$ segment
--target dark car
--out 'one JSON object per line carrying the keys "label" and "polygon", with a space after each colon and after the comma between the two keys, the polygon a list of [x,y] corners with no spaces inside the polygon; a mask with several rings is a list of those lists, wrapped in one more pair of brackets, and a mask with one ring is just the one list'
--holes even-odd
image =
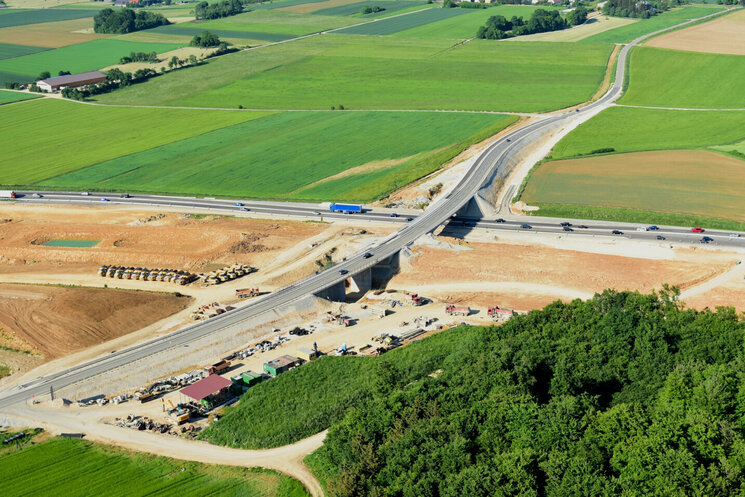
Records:
{"label": "dark car", "polygon": [[705,236],[699,241],[702,243],[707,244],[713,241],[713,238],[706,236]]}
{"label": "dark car", "polygon": [[344,269],[340,269],[339,272],[339,274],[344,275],[348,273],[348,270]]}
{"label": "dark car", "polygon": [[619,230],[614,230],[613,229],[612,234],[617,235],[623,235],[623,232]]}
{"label": "dark car", "polygon": [[235,201],[234,206],[239,207],[243,207],[244,205],[244,204],[240,202],[236,202]]}
{"label": "dark car", "polygon": [[495,220],[495,222],[500,223],[505,223],[506,221],[506,220],[502,218],[499,218]]}
{"label": "dark car", "polygon": [[589,228],[585,225],[580,225],[576,227],[579,229],[587,229]]}
{"label": "dark car", "polygon": [[653,226],[650,226],[646,229],[653,231],[659,230],[659,227],[655,225],[651,225]]}
{"label": "dark car", "polygon": [[391,218],[395,218],[399,216],[398,215],[397,213],[391,213],[390,216]]}
{"label": "dark car", "polygon": [[522,224],[521,227],[523,229],[532,229],[532,226],[528,224]]}
{"label": "dark car", "polygon": [[130,195],[127,193],[122,193],[121,195],[120,193],[120,198],[130,198]]}
{"label": "dark car", "polygon": [[409,222],[413,220],[413,218],[409,217],[405,219],[407,220],[405,221]]}
{"label": "dark car", "polygon": [[568,227],[572,226],[572,224],[568,222],[562,222],[561,221],[560,226],[564,227]]}
{"label": "dark car", "polygon": [[363,258],[367,259],[373,256],[372,255],[372,254],[368,252],[363,255]]}
{"label": "dark car", "polygon": [[572,228],[568,226],[564,226],[562,231],[569,232],[573,231],[573,229]]}
{"label": "dark car", "polygon": [[665,237],[661,235],[657,235],[656,238],[658,240],[663,240],[667,239]]}

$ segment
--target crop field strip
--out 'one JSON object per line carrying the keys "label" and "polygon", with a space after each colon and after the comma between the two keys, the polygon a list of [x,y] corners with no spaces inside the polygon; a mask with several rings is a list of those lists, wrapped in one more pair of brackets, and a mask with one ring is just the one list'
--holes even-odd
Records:
{"label": "crop field strip", "polygon": [[389,0],[383,1],[365,0],[338,6],[320,9],[312,12],[314,15],[337,16],[350,16],[361,13],[361,10],[365,7],[371,7],[378,6],[386,9],[382,12],[374,13],[358,16],[363,19],[377,16],[383,13],[389,14],[427,3],[423,0]]}
{"label": "crop field strip", "polygon": [[149,32],[192,37],[201,33],[207,29],[221,38],[234,38],[259,40],[273,42],[281,41],[293,38],[299,35],[291,33],[276,33],[253,31],[243,31],[191,26],[175,25],[170,26],[160,26],[147,31]]}
{"label": "crop field strip", "polygon": [[35,101],[0,107],[0,131],[5,143],[0,159],[3,184],[31,184],[48,178],[107,160],[125,156],[259,117],[268,113],[261,113],[164,109],[104,108],[54,99],[42,99]]}
{"label": "crop field strip", "polygon": [[3,495],[64,495],[70,497],[101,495],[109,497],[126,497],[134,495],[167,495],[183,497],[222,496],[272,497],[280,495],[290,497],[304,497],[309,495],[300,483],[286,476],[269,471],[202,464],[153,456],[72,439],[53,438],[47,441],[32,445],[26,444],[23,450],[8,452],[0,455],[0,477],[3,482]]}
{"label": "crop field strip", "polygon": [[4,90],[0,90],[0,105],[15,102],[40,98],[38,95],[31,94],[25,93],[13,92]]}
{"label": "crop field strip", "polygon": [[[521,16],[527,20],[537,7],[518,5],[500,5],[484,9],[456,9],[465,11],[460,15],[449,17],[406,29],[396,32],[395,36],[422,38],[442,38],[465,39],[474,38],[479,27],[485,24],[490,16],[501,15],[509,19],[513,16]],[[552,8],[543,6],[539,8],[552,10]]]}
{"label": "crop field strip", "polygon": [[745,108],[745,55],[712,54],[647,47],[639,47],[631,54],[628,90],[619,102],[623,104],[662,107],[697,108]]}
{"label": "crop field strip", "polygon": [[1,28],[0,29],[0,42],[5,43],[52,48],[57,48],[69,45],[81,43],[111,36],[87,31],[93,26],[92,18],[80,18],[76,19]]}
{"label": "crop field strip", "polygon": [[[152,52],[162,53],[185,46],[181,44],[155,43],[148,43],[106,38],[84,43],[10,59],[0,60],[0,83],[7,81],[21,81],[34,78],[43,71],[49,71],[52,75],[64,70],[74,73],[96,70],[118,62],[121,57],[132,52]],[[24,79],[10,79],[13,75],[22,75]]]}
{"label": "crop field strip", "polygon": [[688,6],[674,9],[648,19],[643,19],[638,22],[606,31],[590,37],[582,39],[579,43],[627,43],[642,35],[675,25],[690,19],[698,18],[714,12],[723,10],[724,7],[716,5],[698,5],[696,6]]}
{"label": "crop field strip", "polygon": [[12,26],[24,25],[81,18],[84,17],[92,17],[92,11],[83,9],[41,9],[37,10],[5,11],[4,15],[0,15],[0,28]]}
{"label": "crop field strip", "polygon": [[378,36],[389,35],[415,27],[424,25],[444,19],[469,13],[468,9],[460,9],[456,8],[450,9],[430,8],[399,16],[390,17],[373,22],[347,28],[336,31],[339,34],[362,35],[371,35]]}
{"label": "crop field strip", "polygon": [[[223,128],[103,162],[42,181],[43,185],[53,187],[90,187],[157,192],[206,193],[271,198],[323,199],[332,196],[341,198],[370,182],[380,189],[369,194],[373,196],[388,188],[401,176],[416,168],[417,163],[443,146],[466,140],[487,128],[497,133],[516,118],[490,114],[365,112],[345,113],[285,112]],[[293,143],[293,154],[286,154],[285,143]],[[323,181],[341,173],[341,177],[333,181]],[[396,139],[406,133],[408,140]],[[419,171],[422,176],[433,170]],[[344,142],[344,147],[334,146]]]}
{"label": "crop field strip", "polygon": [[[596,91],[604,76],[611,45],[581,45],[566,43],[500,43],[478,40],[455,47],[450,40],[355,36],[330,34],[220,57],[206,65],[159,77],[157,83],[149,82],[97,98],[102,103],[207,107],[233,107],[279,109],[326,109],[340,105],[352,109],[411,109],[532,112],[566,107],[588,100]],[[478,88],[478,91],[442,91],[451,85],[453,74],[469,74],[461,88]]]}
{"label": "crop field strip", "polygon": [[18,45],[16,44],[0,43],[0,60],[28,55],[42,51],[49,50],[49,48],[32,46]]}

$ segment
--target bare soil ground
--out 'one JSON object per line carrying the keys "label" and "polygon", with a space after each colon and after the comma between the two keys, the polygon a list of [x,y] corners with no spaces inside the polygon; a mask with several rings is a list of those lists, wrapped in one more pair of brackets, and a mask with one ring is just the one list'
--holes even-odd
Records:
{"label": "bare soil ground", "polygon": [[668,283],[685,289],[729,270],[738,258],[737,254],[723,253],[702,254],[683,248],[673,250],[668,258],[630,257],[605,253],[562,249],[545,245],[531,244],[517,240],[507,243],[483,243],[438,237],[468,250],[455,250],[431,246],[414,246],[413,255],[388,285],[392,288],[417,292],[449,302],[476,305],[497,305],[522,310],[539,308],[556,299],[587,298],[606,289],[650,291]]}
{"label": "bare soil ground", "polygon": [[675,31],[655,38],[646,43],[647,46],[708,53],[715,53],[741,55],[745,55],[745,11],[740,10],[731,14],[700,24],[684,29]]}
{"label": "bare soil ground", "polygon": [[38,352],[50,360],[77,350],[127,334],[182,310],[188,306],[191,299],[162,293],[126,291],[113,289],[67,288],[40,286],[0,285],[0,327],[3,331],[0,337],[4,346],[16,349]]}

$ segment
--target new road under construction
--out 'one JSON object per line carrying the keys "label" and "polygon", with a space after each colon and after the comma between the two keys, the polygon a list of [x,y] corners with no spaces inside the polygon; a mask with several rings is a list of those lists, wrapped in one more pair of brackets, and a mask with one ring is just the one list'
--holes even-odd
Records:
{"label": "new road under construction", "polygon": [[[515,157],[533,142],[546,137],[565,127],[584,122],[612,104],[622,94],[628,54],[637,43],[664,30],[637,39],[622,48],[618,56],[615,79],[609,90],[597,101],[571,111],[541,116],[533,122],[499,138],[484,150],[460,181],[438,198],[420,215],[408,218],[392,217],[379,213],[349,212],[326,212],[323,216],[369,216],[372,220],[401,223],[400,229],[333,266],[257,299],[252,299],[233,310],[185,327],[174,332],[105,355],[71,368],[38,378],[4,393],[0,398],[0,408],[4,411],[31,398],[45,395],[112,370],[127,367],[150,356],[175,352],[195,341],[213,339],[240,332],[254,319],[286,309],[304,298],[315,295],[322,297],[344,296],[350,281],[362,292],[369,290],[369,273],[374,267],[387,264],[401,250],[450,221],[456,213],[467,214],[479,217],[489,211],[485,189],[492,185],[495,178],[507,175]],[[181,198],[162,200],[172,205],[188,207],[205,203]],[[518,226],[513,222],[510,229],[535,229],[535,224],[526,228],[524,223]],[[456,306],[451,313],[466,314],[466,310]],[[508,224],[495,222],[499,229]],[[43,201],[45,197],[41,196],[33,201]],[[311,211],[308,216],[321,216]],[[556,222],[552,221],[552,229],[556,230]],[[495,310],[489,314],[502,315]],[[145,198],[142,203],[153,202]],[[121,201],[137,201],[128,198]]]}

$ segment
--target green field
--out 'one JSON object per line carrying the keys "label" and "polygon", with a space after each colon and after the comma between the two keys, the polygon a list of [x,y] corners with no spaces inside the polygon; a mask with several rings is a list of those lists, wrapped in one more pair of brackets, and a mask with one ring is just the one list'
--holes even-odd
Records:
{"label": "green field", "polygon": [[646,47],[639,47],[632,52],[630,62],[629,88],[620,101],[623,104],[664,107],[697,108],[736,108],[745,109],[745,56],[701,53]]}
{"label": "green field", "polygon": [[[415,381],[460,358],[474,344],[474,340],[480,330],[476,328],[460,327],[442,332],[423,340],[375,358],[351,357],[324,357],[248,390],[236,407],[227,409],[227,415],[204,431],[200,437],[217,444],[241,448],[262,448],[286,445],[322,431],[340,420],[349,409],[361,405],[370,400],[383,372],[395,371],[402,385]],[[265,412],[282,412],[283,416],[265,416]]]}
{"label": "green field", "polygon": [[[96,40],[10,59],[0,60],[0,84],[9,81],[27,82],[31,80],[45,70],[55,75],[60,71],[65,70],[75,73],[99,69],[117,63],[122,56],[127,55],[131,52],[152,52],[163,53],[184,46],[180,44],[138,42],[115,39],[99,39]],[[25,79],[8,79],[18,74]]]}
{"label": "green field", "polygon": [[98,495],[110,497],[127,497],[135,495],[153,495],[179,497],[227,496],[264,497],[304,497],[309,495],[298,481],[271,471],[202,464],[152,456],[73,439],[54,438],[34,445],[26,444],[22,450],[7,451],[0,456],[0,479],[3,483],[3,496],[37,495],[79,497]]}
{"label": "green field", "polygon": [[556,145],[551,154],[552,158],[557,159],[584,155],[603,148],[614,148],[616,152],[625,152],[666,149],[702,148],[741,142],[745,137],[745,129],[742,125],[745,120],[745,112],[729,111],[684,111],[612,107],[579,126]]}
{"label": "green field", "polygon": [[404,15],[384,19],[374,22],[351,27],[337,31],[337,33],[359,35],[372,35],[379,36],[392,34],[419,26],[420,26],[472,12],[466,9],[453,8],[449,9],[435,8],[430,8]]}
{"label": "green field", "polygon": [[[43,186],[86,189],[94,187],[99,189],[200,194],[218,194],[235,196],[308,199],[369,200],[391,190],[394,184],[401,186],[431,172],[472,143],[497,132],[512,122],[515,118],[488,114],[364,112],[286,112],[224,128],[104,162],[42,181]],[[428,160],[435,154],[439,161]],[[436,153],[444,148],[446,155]],[[341,175],[329,181],[333,175]]]}
{"label": "green field", "polygon": [[[459,15],[401,31],[397,32],[396,36],[420,38],[442,38],[465,39],[474,38],[479,27],[485,24],[490,16],[501,15],[509,19],[513,16],[523,17],[526,21],[537,7],[517,5],[501,5],[484,9],[458,9],[466,11],[467,15]],[[549,7],[540,6],[544,9],[552,9]]]}
{"label": "green field", "polygon": [[381,1],[367,0],[358,2],[321,9],[313,11],[313,15],[336,16],[350,16],[359,15],[364,7],[371,7],[378,6],[386,9],[382,12],[374,13],[358,16],[363,18],[374,17],[384,14],[390,14],[421,5],[425,5],[425,0],[383,0]]}
{"label": "green field", "polygon": [[149,149],[266,115],[261,113],[123,108],[101,108],[53,99],[44,99],[21,104],[0,107],[0,134],[4,139],[3,151],[0,155],[0,166],[3,184],[30,184],[89,165]]}
{"label": "green field", "polygon": [[[496,43],[478,40],[452,48],[452,41],[336,35],[326,35],[221,57],[203,66],[167,74],[152,81],[99,97],[102,103],[179,105],[203,107],[233,107],[281,109],[325,109],[340,105],[352,109],[417,109],[539,111],[561,108],[588,100],[597,90],[604,76],[611,46],[567,43]],[[455,84],[453,75],[469,75]]]}
{"label": "green field", "polygon": [[10,91],[0,90],[0,104],[21,101],[30,99],[39,98],[39,96],[33,94],[12,92]]}
{"label": "green field", "polygon": [[44,47],[30,46],[12,44],[4,43],[0,43],[0,60],[10,58],[23,56],[44,51],[49,49]]}
{"label": "green field", "polygon": [[678,24],[687,20],[701,17],[723,9],[723,6],[713,5],[677,8],[648,19],[643,19],[636,23],[616,28],[581,40],[581,43],[627,43],[645,34]]}
{"label": "green field", "polygon": [[12,26],[58,21],[88,17],[92,15],[89,10],[82,9],[78,10],[72,9],[40,9],[36,10],[22,10],[4,11],[4,13],[0,18],[0,28]]}

